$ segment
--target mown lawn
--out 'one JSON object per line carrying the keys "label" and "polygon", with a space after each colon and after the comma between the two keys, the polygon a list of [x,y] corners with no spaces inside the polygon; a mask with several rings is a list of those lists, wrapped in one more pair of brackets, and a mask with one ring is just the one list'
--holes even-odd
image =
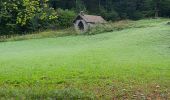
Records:
{"label": "mown lawn", "polygon": [[118,31],[101,34],[86,36],[70,36],[54,38],[34,39],[30,40],[7,42],[0,42],[0,99],[47,99],[51,100],[56,98],[61,99],[109,99],[117,98],[118,100],[127,98],[130,99],[143,100],[151,98],[154,100],[158,98],[167,100],[170,99],[170,25],[166,25],[169,19],[150,19],[142,20],[135,22],[136,27]]}

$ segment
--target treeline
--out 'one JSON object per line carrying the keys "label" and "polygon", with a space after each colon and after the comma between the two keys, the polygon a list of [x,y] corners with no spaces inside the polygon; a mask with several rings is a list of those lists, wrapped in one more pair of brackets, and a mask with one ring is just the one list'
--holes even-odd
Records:
{"label": "treeline", "polygon": [[139,19],[147,17],[169,17],[170,15],[170,0],[50,0],[50,5],[55,9],[59,8],[66,9],[72,9],[78,12],[81,10],[87,11],[89,13],[94,14],[101,15],[107,19],[108,20],[127,19]]}
{"label": "treeline", "polygon": [[115,21],[116,20],[127,19],[131,19],[135,20],[148,17],[170,17],[170,0],[0,0],[0,35],[9,34],[23,34],[32,32],[36,31],[40,31],[45,29],[54,28],[52,29],[70,27],[72,24],[72,22],[75,17],[80,11],[84,11],[88,13],[89,14],[101,15],[102,16],[107,20]]}

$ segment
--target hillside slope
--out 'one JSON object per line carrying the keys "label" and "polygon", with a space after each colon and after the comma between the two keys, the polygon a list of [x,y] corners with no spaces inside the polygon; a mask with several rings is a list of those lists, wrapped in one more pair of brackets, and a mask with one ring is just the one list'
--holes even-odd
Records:
{"label": "hillside slope", "polygon": [[[133,98],[156,97],[152,95],[161,94],[159,98],[167,98],[170,91],[170,26],[166,24],[168,20],[166,19],[142,20],[136,22],[136,25],[142,26],[137,28],[131,28],[120,31],[117,31],[108,33],[89,36],[72,36],[53,38],[38,39],[12,42],[4,42],[0,43],[0,98],[33,98],[31,99],[40,98],[44,98],[48,97],[55,98],[93,98]],[[158,89],[158,93],[154,94],[154,89]],[[136,97],[133,96],[140,92]]]}

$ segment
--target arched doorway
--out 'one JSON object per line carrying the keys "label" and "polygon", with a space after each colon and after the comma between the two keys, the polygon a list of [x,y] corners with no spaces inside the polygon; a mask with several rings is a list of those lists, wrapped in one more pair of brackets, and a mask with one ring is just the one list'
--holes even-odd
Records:
{"label": "arched doorway", "polygon": [[82,33],[87,32],[88,28],[88,24],[83,20],[76,20],[76,23],[75,21],[74,26],[77,32],[80,33],[78,32]]}
{"label": "arched doorway", "polygon": [[84,25],[82,21],[81,20],[78,24],[78,27],[80,31],[84,31]]}

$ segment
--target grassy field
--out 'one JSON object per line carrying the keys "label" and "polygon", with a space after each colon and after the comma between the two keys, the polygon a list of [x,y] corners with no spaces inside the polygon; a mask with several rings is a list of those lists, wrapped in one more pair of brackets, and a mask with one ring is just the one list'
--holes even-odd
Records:
{"label": "grassy field", "polygon": [[7,42],[0,42],[0,99],[45,99],[49,100],[57,98],[60,99],[116,99],[120,100],[125,99],[148,100],[157,98],[161,100],[166,100],[170,99],[170,25],[165,24],[170,20],[168,19],[148,19],[134,22],[135,26],[127,29],[101,34],[86,36],[70,36],[54,38],[34,39],[30,40]]}

